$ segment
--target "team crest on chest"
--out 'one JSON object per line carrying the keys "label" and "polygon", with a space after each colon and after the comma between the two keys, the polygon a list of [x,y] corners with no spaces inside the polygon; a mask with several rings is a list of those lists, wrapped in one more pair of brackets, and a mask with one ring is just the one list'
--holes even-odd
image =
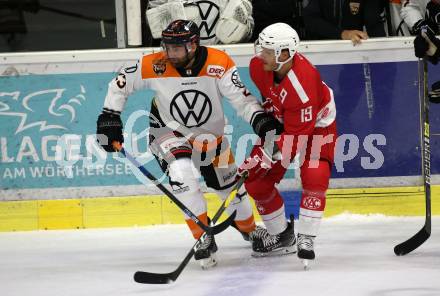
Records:
{"label": "team crest on chest", "polygon": [[153,70],[156,74],[160,76],[163,75],[166,70],[166,64],[164,60],[160,59],[158,60],[154,60],[152,64],[153,64]]}

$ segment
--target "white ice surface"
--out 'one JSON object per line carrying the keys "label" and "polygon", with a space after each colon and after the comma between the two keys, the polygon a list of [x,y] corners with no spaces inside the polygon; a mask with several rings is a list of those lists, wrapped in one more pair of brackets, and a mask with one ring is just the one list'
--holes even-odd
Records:
{"label": "white ice surface", "polygon": [[357,295],[380,296],[440,296],[440,217],[433,218],[433,232],[431,238],[417,250],[403,257],[396,257],[393,252],[394,245],[408,238],[423,226],[423,218],[397,218],[374,216],[343,215],[324,220],[316,246],[317,259],[311,263],[311,269],[305,272],[296,255],[272,258],[251,258],[249,244],[232,228],[217,236],[219,265],[211,270],[204,271],[192,260],[175,283],[166,285],[144,285],[136,283],[131,279],[135,270],[159,272],[168,272],[175,269],[194,243],[185,225],[170,225],[137,228],[0,233],[0,296],[53,296],[75,295],[100,296],[152,295],[196,296],[200,295],[225,296],[270,296],[274,295],[311,296],[317,295],[328,296]]}

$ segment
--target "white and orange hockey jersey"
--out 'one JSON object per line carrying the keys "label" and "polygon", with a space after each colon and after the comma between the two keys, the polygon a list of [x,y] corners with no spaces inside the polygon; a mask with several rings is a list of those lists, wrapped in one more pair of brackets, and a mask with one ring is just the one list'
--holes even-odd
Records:
{"label": "white and orange hockey jersey", "polygon": [[224,134],[225,119],[222,102],[223,97],[226,97],[242,118],[251,123],[255,115],[263,110],[256,98],[249,92],[241,81],[235,63],[224,51],[200,46],[198,56],[194,64],[200,64],[183,73],[172,66],[165,58],[165,54],[161,52],[143,56],[141,60],[135,65],[124,69],[119,73],[118,77],[110,82],[104,104],[104,109],[118,112],[122,112],[126,103],[128,96],[139,89],[149,89],[155,91],[154,101],[158,109],[162,121],[168,126],[186,136],[193,139],[199,135],[206,134],[220,137]]}

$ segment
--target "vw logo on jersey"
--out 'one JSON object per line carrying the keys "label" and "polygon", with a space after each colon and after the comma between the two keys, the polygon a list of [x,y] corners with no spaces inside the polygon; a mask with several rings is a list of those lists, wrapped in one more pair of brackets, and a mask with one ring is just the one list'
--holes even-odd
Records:
{"label": "vw logo on jersey", "polygon": [[201,21],[199,25],[200,35],[200,40],[208,40],[216,37],[215,32],[215,27],[220,17],[220,7],[213,2],[205,0],[201,1],[197,1],[197,5],[199,10]]}
{"label": "vw logo on jersey", "polygon": [[212,104],[207,95],[199,90],[185,90],[175,95],[171,102],[170,107],[170,113],[174,119],[189,128],[194,127],[198,127],[202,125],[208,121],[211,115],[212,111]]}

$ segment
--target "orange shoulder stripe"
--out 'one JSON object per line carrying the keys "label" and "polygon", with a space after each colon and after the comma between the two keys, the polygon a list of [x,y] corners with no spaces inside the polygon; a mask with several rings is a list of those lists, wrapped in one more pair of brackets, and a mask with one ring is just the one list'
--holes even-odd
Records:
{"label": "orange shoulder stripe", "polygon": [[[142,57],[142,71],[141,69],[142,79],[173,77],[182,77],[173,66],[167,61],[163,52],[153,53]],[[207,59],[203,67],[198,76],[203,76],[220,77],[235,65],[234,61],[224,52],[220,50],[208,47],[207,46],[208,54]]]}
{"label": "orange shoulder stripe", "polygon": [[200,72],[199,76],[218,76],[220,77],[231,68],[235,66],[234,61],[225,52],[211,47],[207,47],[208,52],[208,56],[204,66]]}
{"label": "orange shoulder stripe", "polygon": [[150,54],[142,57],[142,68],[141,72],[142,76],[142,79],[156,78],[175,77],[181,77],[175,68],[171,66],[171,64],[166,60],[163,52],[159,52],[157,53]]}

